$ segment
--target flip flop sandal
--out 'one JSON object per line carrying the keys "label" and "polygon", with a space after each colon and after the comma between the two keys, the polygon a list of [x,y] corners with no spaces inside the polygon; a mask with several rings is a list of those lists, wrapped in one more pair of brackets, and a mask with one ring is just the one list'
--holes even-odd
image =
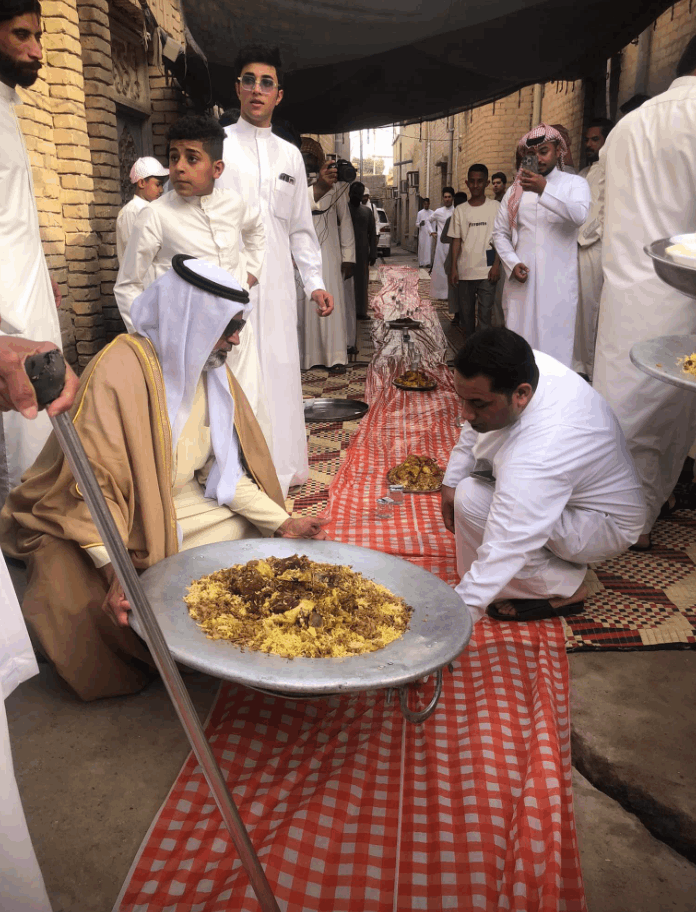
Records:
{"label": "flip flop sandal", "polygon": [[631,545],[628,549],[635,552],[640,553],[648,552],[652,550],[653,546],[652,537],[647,546],[638,546],[638,544]]}
{"label": "flip flop sandal", "polygon": [[584,601],[578,602],[555,609],[547,599],[519,599],[511,601],[516,610],[516,614],[512,616],[501,614],[495,607],[490,606],[487,612],[490,617],[501,621],[520,622],[534,621],[559,617],[567,617],[583,613],[584,607]]}

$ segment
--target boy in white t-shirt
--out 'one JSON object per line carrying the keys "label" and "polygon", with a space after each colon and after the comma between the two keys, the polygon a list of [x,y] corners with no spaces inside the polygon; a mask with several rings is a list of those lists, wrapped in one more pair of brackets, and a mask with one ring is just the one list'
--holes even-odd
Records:
{"label": "boy in white t-shirt", "polygon": [[[460,324],[468,339],[477,329],[490,328],[496,282],[499,276],[499,265],[491,244],[491,238],[500,203],[485,197],[485,190],[489,183],[487,166],[480,164],[470,166],[466,183],[470,193],[469,201],[456,207],[449,231],[452,242],[452,264],[450,272],[450,284],[458,290],[458,300]],[[476,318],[478,301],[478,327]]]}

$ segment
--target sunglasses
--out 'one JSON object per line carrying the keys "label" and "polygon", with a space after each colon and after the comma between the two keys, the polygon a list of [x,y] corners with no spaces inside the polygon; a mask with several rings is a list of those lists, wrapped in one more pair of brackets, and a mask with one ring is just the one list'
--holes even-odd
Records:
{"label": "sunglasses", "polygon": [[232,319],[228,324],[222,334],[223,338],[227,338],[241,331],[244,327],[247,321],[245,320]]}
{"label": "sunglasses", "polygon": [[270,94],[279,85],[269,76],[263,76],[257,81],[254,75],[250,74],[245,74],[237,79],[240,84],[242,89],[249,91],[253,91],[258,85],[259,91],[263,94]]}

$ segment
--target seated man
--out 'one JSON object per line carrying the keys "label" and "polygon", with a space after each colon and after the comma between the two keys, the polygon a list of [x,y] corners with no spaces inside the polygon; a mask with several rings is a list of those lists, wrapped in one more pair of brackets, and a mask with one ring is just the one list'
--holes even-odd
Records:
{"label": "seated man", "polygon": [[476,622],[486,613],[501,620],[520,621],[580,613],[586,592],[584,578],[588,564],[618,556],[639,538],[646,511],[642,491],[617,421],[606,402],[582,378],[550,356],[533,351],[523,338],[506,328],[491,328],[474,333],[455,359],[455,389],[462,402],[463,431],[450,457],[442,489],[442,513],[446,527],[456,535],[457,566],[462,578],[456,589]]}
{"label": "seated man", "polygon": [[[321,520],[288,517],[268,448],[243,392],[223,362],[237,343],[249,311],[248,296],[234,278],[217,266],[178,255],[173,261],[175,268],[152,284],[132,305],[135,335],[121,335],[95,357],[84,372],[72,412],[73,421],[135,567],[141,570],[181,550],[207,543],[263,535],[324,539]],[[0,517],[0,542],[4,551],[29,563],[29,582],[22,609],[43,650],[72,689],[85,701],[139,691],[149,679],[149,653],[127,623],[128,606],[90,515],[54,434],[7,503]]]}

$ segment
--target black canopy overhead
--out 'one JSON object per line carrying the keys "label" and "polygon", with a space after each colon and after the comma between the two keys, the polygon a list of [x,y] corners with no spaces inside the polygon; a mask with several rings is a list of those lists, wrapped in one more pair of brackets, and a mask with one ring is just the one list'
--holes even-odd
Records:
{"label": "black canopy overhead", "polygon": [[[666,0],[491,0],[255,0],[245,4],[235,0],[180,0],[190,37],[188,52],[173,65],[174,72],[200,104],[215,102],[223,107],[236,106],[232,62],[241,45],[261,43],[281,48],[285,70],[285,97],[277,113],[302,132],[329,133],[439,117],[493,100],[532,83],[583,78],[600,67],[672,4]],[[207,62],[195,54],[196,44]]]}

